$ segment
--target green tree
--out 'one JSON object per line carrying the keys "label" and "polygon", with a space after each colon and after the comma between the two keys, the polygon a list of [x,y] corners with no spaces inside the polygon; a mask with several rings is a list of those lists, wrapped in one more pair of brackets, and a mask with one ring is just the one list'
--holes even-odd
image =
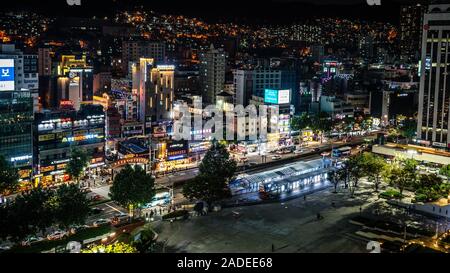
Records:
{"label": "green tree", "polygon": [[68,185],[64,184],[57,189],[52,200],[53,207],[55,208],[55,220],[59,225],[60,227],[68,229],[72,225],[79,225],[84,224],[90,210],[89,205],[89,201],[86,196],[86,193],[82,191],[79,187],[73,184]]}
{"label": "green tree", "polygon": [[132,215],[133,210],[138,208],[142,205],[151,201],[155,194],[154,183],[154,178],[150,175],[146,174],[144,170],[139,166],[135,166],[134,170],[130,165],[126,165],[115,177],[109,193],[111,199],[117,202],[128,209]]}
{"label": "green tree", "polygon": [[214,142],[212,146],[206,154],[199,167],[199,173],[196,178],[184,184],[183,189],[183,193],[188,199],[192,200],[196,199],[205,201],[210,205],[214,202],[230,196],[228,184],[233,178],[238,164],[232,159],[231,159],[229,154],[225,147],[217,142]]}
{"label": "green tree", "polygon": [[298,131],[304,130],[304,129],[308,128],[311,124],[311,119],[308,114],[304,113],[300,114],[302,115],[292,117],[290,121],[290,126],[291,130]]}
{"label": "green tree", "polygon": [[400,193],[400,199],[402,198],[404,189],[411,185],[411,181],[407,177],[405,168],[401,166],[396,162],[393,163],[393,164],[389,166],[387,171],[386,178],[389,184],[394,187],[398,189]]}
{"label": "green tree", "polygon": [[351,197],[353,197],[355,191],[358,186],[360,179],[365,176],[364,169],[365,171],[365,164],[363,155],[360,154],[349,158],[347,162],[348,173],[349,181],[352,183],[349,183],[350,193],[351,193]]}
{"label": "green tree", "polygon": [[332,121],[330,115],[325,112],[320,112],[320,113],[312,118],[310,126],[313,131],[321,136],[321,143],[323,139],[323,136],[328,134],[332,129]]}
{"label": "green tree", "polygon": [[400,133],[403,137],[407,138],[408,142],[415,136],[417,129],[417,122],[413,119],[405,119],[403,122],[402,126],[400,126]]}
{"label": "green tree", "polygon": [[12,167],[10,163],[1,155],[0,156],[0,198],[5,194],[8,192],[11,192],[17,189],[19,177],[19,175],[16,168]]}
{"label": "green tree", "polygon": [[368,176],[369,181],[373,181],[375,188],[375,192],[378,192],[379,186],[381,184],[383,176],[384,169],[386,168],[386,164],[383,158],[380,157],[371,153],[364,153],[363,156],[363,162],[365,174]]}
{"label": "green tree", "polygon": [[449,182],[450,176],[450,165],[446,165],[442,167],[441,168],[439,171],[440,174],[446,177],[447,183]]}
{"label": "green tree", "polygon": [[89,161],[89,157],[85,151],[78,148],[72,148],[71,151],[71,160],[67,163],[66,168],[66,172],[78,183],[81,175],[84,170],[88,165]]}
{"label": "green tree", "polygon": [[33,189],[28,192],[18,195],[13,202],[9,203],[5,206],[8,230],[5,232],[15,240],[18,241],[26,237],[27,235],[34,234],[38,231],[43,231],[54,223],[54,208],[51,203],[53,192],[49,190],[39,187]]}
{"label": "green tree", "polygon": [[333,170],[329,172],[328,175],[330,181],[333,185],[334,186],[334,190],[333,193],[337,193],[337,188],[339,184],[341,181],[341,179],[339,171],[335,170]]}
{"label": "green tree", "polygon": [[415,185],[417,180],[417,168],[418,162],[414,159],[402,159],[401,162],[403,165],[403,172],[405,177],[410,185]]}

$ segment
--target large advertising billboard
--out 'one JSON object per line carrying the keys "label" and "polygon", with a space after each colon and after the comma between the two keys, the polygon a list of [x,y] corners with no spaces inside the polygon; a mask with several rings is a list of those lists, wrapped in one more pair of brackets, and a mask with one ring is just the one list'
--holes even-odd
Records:
{"label": "large advertising billboard", "polygon": [[264,100],[265,103],[274,104],[289,104],[290,102],[290,89],[279,90],[269,89],[265,89]]}
{"label": "large advertising billboard", "polygon": [[15,89],[14,66],[14,59],[0,59],[0,91],[14,91]]}

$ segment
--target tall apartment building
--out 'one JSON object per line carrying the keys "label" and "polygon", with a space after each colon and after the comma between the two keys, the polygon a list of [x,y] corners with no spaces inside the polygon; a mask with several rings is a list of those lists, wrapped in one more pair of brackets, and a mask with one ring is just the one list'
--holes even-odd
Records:
{"label": "tall apartment building", "polygon": [[293,105],[297,105],[299,102],[299,78],[295,69],[283,68],[271,68],[262,66],[251,70],[235,70],[234,72],[235,98],[236,104],[240,104],[247,106],[252,97],[253,96],[264,97],[265,89],[273,89],[277,90],[286,89],[291,89],[291,101]]}
{"label": "tall apartment building", "polygon": [[41,47],[39,48],[38,49],[38,68],[39,76],[49,76],[51,75],[52,65],[51,48],[49,47]]}
{"label": "tall apartment building", "polygon": [[137,117],[138,121],[145,124],[145,133],[151,133],[152,122],[159,122],[169,120],[171,115],[174,98],[174,66],[170,65],[155,65],[153,59],[147,58],[141,58],[138,63],[132,63],[132,93],[136,95],[137,99]]}
{"label": "tall apartment building", "polygon": [[224,90],[226,61],[226,56],[223,49],[215,49],[212,44],[209,51],[201,52],[199,57],[200,61],[199,74],[199,79],[202,97],[204,103],[211,104],[215,104],[216,99],[216,95],[220,93]]}
{"label": "tall apartment building", "polygon": [[155,64],[164,64],[166,57],[166,46],[164,42],[155,41],[139,40],[126,40],[122,42],[122,68],[124,73],[129,73],[129,66],[130,62],[138,62],[140,58],[149,58],[153,59]]}
{"label": "tall apartment building", "polygon": [[423,17],[426,7],[422,5],[418,4],[416,5],[409,5],[401,6],[400,15],[400,50],[402,60],[408,62],[417,62],[420,58],[420,54],[422,31],[422,23]]}
{"label": "tall apartment building", "polygon": [[446,2],[449,4],[433,4],[428,6],[428,10],[424,16],[423,23],[422,48],[420,74],[419,101],[418,116],[417,137],[426,144],[432,145],[438,147],[447,147],[450,142],[450,134],[448,133],[450,122],[449,108],[450,100],[450,78],[448,74],[450,69],[450,2]]}
{"label": "tall apartment building", "polygon": [[37,94],[38,77],[37,72],[37,55],[25,55],[13,45],[9,45],[5,44],[0,46],[0,140],[0,155],[4,156],[6,160],[19,169],[20,177],[22,181],[31,181],[32,174],[33,152],[33,136],[34,102],[38,98],[33,94]]}

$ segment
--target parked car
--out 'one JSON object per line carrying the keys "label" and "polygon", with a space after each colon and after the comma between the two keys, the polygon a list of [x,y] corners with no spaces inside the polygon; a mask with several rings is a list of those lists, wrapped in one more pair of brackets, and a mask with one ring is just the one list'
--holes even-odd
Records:
{"label": "parked car", "polygon": [[98,201],[102,199],[102,196],[101,196],[97,194],[98,195],[96,195],[92,197],[91,196],[91,201]]}
{"label": "parked car", "polygon": [[21,243],[22,246],[29,246],[35,243],[45,240],[45,238],[38,236],[31,235],[24,239]]}
{"label": "parked car", "polygon": [[103,212],[105,210],[97,207],[95,207],[91,209],[89,213],[91,215],[97,215]]}
{"label": "parked car", "polygon": [[70,229],[70,233],[73,234],[74,234],[82,230],[88,229],[90,227],[87,225],[74,225],[76,226],[72,226]]}
{"label": "parked car", "polygon": [[303,150],[296,150],[295,149],[294,154],[299,154],[303,153]]}
{"label": "parked car", "polygon": [[129,218],[130,218],[128,214],[122,213],[117,213],[117,215],[116,213],[112,219],[111,218],[111,223],[114,225],[116,225],[124,222],[129,220]]}
{"label": "parked car", "polygon": [[110,220],[104,219],[100,219],[96,220],[93,224],[94,227],[98,227],[102,225],[105,225],[110,223]]}
{"label": "parked car", "polygon": [[66,232],[62,231],[56,231],[52,233],[47,236],[47,239],[50,240],[58,240],[64,238],[67,234]]}
{"label": "parked car", "polygon": [[282,157],[278,155],[274,155],[273,157],[272,155],[272,160],[280,160]]}
{"label": "parked car", "polygon": [[320,150],[320,148],[314,148],[313,151],[315,152],[319,152]]}
{"label": "parked car", "polygon": [[13,247],[13,243],[9,242],[5,242],[1,244],[0,245],[0,252],[6,251],[12,248]]}

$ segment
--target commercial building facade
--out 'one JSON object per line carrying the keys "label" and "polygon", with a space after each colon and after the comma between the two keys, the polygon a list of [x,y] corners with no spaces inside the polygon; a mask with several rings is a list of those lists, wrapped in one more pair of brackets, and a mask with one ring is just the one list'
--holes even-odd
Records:
{"label": "commercial building facade", "polygon": [[69,181],[70,177],[65,170],[67,162],[70,161],[72,148],[78,148],[86,151],[90,159],[89,168],[95,168],[104,164],[105,160],[105,116],[102,105],[83,105],[79,111],[74,110],[60,111],[46,111],[36,114],[36,122],[38,158],[37,157],[38,176],[42,185],[46,185]]}
{"label": "commercial building facade", "polygon": [[448,75],[450,68],[450,4],[439,4],[437,5],[429,5],[428,10],[424,16],[424,25],[422,41],[422,53],[421,57],[418,118],[417,135],[418,139],[425,141],[434,146],[441,147],[447,147],[450,142],[450,134],[448,133],[450,124],[449,106],[450,100],[450,78]]}

